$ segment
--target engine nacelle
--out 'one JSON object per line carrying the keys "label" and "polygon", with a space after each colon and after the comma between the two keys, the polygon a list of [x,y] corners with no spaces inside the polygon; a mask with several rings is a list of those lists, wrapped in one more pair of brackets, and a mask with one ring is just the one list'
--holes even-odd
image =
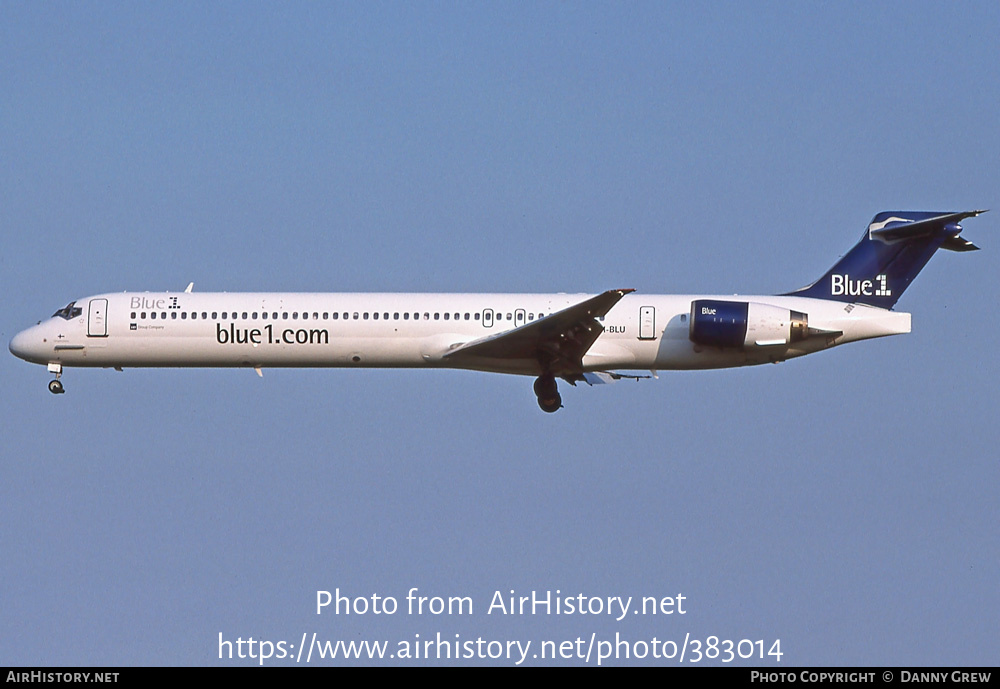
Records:
{"label": "engine nacelle", "polygon": [[694,300],[691,305],[689,337],[694,343],[707,346],[744,349],[762,346],[773,346],[786,345],[805,339],[808,333],[808,316],[803,313],[771,305],[749,302],[710,300]]}

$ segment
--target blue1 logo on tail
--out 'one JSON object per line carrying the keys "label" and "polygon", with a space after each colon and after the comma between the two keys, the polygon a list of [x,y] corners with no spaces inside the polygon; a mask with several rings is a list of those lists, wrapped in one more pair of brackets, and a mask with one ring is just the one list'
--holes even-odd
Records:
{"label": "blue1 logo on tail", "polygon": [[833,274],[831,278],[831,296],[865,296],[888,297],[892,295],[887,285],[887,277],[884,273],[874,277],[879,286],[876,288],[872,280],[852,280],[849,275]]}

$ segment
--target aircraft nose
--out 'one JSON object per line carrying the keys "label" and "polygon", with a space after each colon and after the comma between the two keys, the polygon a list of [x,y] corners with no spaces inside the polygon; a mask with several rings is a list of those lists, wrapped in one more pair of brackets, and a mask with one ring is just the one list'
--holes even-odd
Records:
{"label": "aircraft nose", "polygon": [[35,339],[29,329],[16,334],[11,340],[9,344],[9,350],[16,356],[22,359],[30,361],[32,357],[32,345]]}

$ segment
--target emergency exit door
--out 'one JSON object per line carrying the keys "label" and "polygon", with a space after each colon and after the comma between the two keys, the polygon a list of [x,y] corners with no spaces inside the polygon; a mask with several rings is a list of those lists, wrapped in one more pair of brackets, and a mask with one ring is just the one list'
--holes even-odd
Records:
{"label": "emergency exit door", "polygon": [[639,320],[639,338],[644,340],[655,339],[655,309],[651,306],[640,307]]}

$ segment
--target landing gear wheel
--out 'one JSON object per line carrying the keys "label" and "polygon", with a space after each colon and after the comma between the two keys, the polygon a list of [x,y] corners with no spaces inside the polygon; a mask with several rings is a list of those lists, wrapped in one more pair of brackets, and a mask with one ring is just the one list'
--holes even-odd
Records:
{"label": "landing gear wheel", "polygon": [[553,413],[557,411],[562,407],[560,394],[556,394],[553,398],[545,398],[539,397],[538,400],[539,407],[546,413]]}
{"label": "landing gear wheel", "polygon": [[65,392],[63,384],[58,380],[52,380],[48,385],[49,391],[54,394],[62,394]]}
{"label": "landing gear wheel", "polygon": [[533,386],[534,391],[538,399],[539,408],[548,413],[552,413],[561,408],[561,397],[558,392],[557,388],[557,384],[553,375],[549,374],[545,374],[536,379]]}

